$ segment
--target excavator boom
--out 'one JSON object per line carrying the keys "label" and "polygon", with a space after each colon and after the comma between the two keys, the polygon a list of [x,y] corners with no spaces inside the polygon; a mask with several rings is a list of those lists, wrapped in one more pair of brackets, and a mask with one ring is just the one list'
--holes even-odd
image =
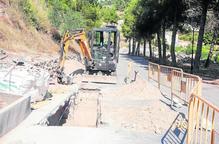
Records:
{"label": "excavator boom", "polygon": [[[88,61],[92,61],[92,58],[89,45],[87,42],[86,33],[83,31],[85,30],[79,30],[71,32],[68,31],[66,32],[63,37],[61,41],[60,52],[59,63],[59,67],[57,71],[58,83],[68,83],[68,78],[65,77],[67,77],[64,73],[64,65],[70,48],[78,53],[82,56],[82,60]],[[79,44],[80,48],[81,49],[78,49],[70,44],[75,41]]]}
{"label": "excavator boom", "polygon": [[71,47],[71,48],[79,53],[84,57],[81,57],[85,60],[90,61],[92,60],[92,56],[91,56],[89,44],[88,45],[87,40],[85,32],[83,30],[76,33],[74,31],[74,34],[69,34],[71,33],[67,31],[64,35],[62,40],[61,43],[60,54],[59,63],[59,67],[62,71],[64,68],[64,64],[67,57],[67,56],[70,46],[71,41],[75,41],[79,44],[80,48],[80,50],[75,49],[75,47]]}

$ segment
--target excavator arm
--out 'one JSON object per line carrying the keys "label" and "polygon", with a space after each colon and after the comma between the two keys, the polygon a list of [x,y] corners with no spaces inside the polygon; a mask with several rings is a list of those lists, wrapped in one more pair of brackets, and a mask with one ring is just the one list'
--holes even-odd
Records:
{"label": "excavator arm", "polygon": [[[83,60],[87,61],[91,61],[92,59],[92,58],[89,45],[87,41],[86,35],[84,31],[82,30],[78,31],[76,31],[72,32],[72,34],[68,31],[65,33],[61,41],[60,52],[59,63],[59,67],[57,72],[58,76],[58,81],[59,83],[63,83],[64,71],[64,65],[68,54],[69,48],[73,48],[72,49],[76,51],[82,55]],[[79,44],[80,48],[80,50],[75,49],[75,47],[73,46],[70,47],[72,41],[76,41]]]}

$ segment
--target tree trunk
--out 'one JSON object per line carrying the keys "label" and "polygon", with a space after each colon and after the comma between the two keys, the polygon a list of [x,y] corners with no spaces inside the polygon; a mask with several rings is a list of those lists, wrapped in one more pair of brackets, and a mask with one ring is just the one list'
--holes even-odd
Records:
{"label": "tree trunk", "polygon": [[128,39],[129,47],[129,51],[128,53],[130,56],[131,52],[131,38]]}
{"label": "tree trunk", "polygon": [[141,40],[139,39],[137,43],[137,47],[136,50],[135,55],[139,56],[140,52],[140,44]]}
{"label": "tree trunk", "polygon": [[143,50],[143,55],[145,58],[146,54],[146,39],[144,39]]}
{"label": "tree trunk", "polygon": [[162,38],[163,52],[163,62],[165,65],[166,61],[166,45],[165,32],[165,27],[166,23],[165,20],[164,20],[162,28],[163,29],[162,32]]}
{"label": "tree trunk", "polygon": [[159,63],[161,63],[162,59],[161,61],[162,57],[161,50],[161,46],[160,33],[160,29],[157,33],[157,37],[158,45],[158,51],[159,59]]}
{"label": "tree trunk", "polygon": [[151,39],[147,40],[149,41],[149,51],[150,55],[149,56],[151,60],[152,58],[152,50]]}
{"label": "tree trunk", "polygon": [[200,65],[200,61],[202,50],[202,45],[204,33],[206,20],[207,11],[209,3],[209,0],[204,0],[202,3],[202,13],[200,22],[200,26],[198,38],[197,47],[195,58],[194,69],[197,70],[198,70]]}
{"label": "tree trunk", "polygon": [[135,38],[133,36],[132,49],[132,55],[134,55],[135,54],[136,42]]}
{"label": "tree trunk", "polygon": [[212,57],[215,43],[217,38],[217,32],[215,29],[213,36],[211,43],[211,44],[208,56],[205,64],[205,68],[209,67],[210,61]]}
{"label": "tree trunk", "polygon": [[176,62],[175,49],[176,36],[177,32],[177,23],[176,16],[177,12],[175,12],[173,26],[172,36],[171,45],[170,54],[171,52],[172,65],[175,66],[176,66]]}

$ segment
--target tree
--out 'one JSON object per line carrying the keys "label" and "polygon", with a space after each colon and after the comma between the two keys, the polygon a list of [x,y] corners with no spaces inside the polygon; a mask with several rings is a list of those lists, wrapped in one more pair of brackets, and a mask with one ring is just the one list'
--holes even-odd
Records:
{"label": "tree", "polygon": [[207,59],[205,63],[205,68],[209,67],[210,63],[210,61],[212,58],[214,47],[215,43],[217,42],[219,27],[219,1],[218,1],[214,3],[213,12],[214,13],[211,13],[208,19],[206,28],[210,35],[212,34],[212,38],[210,48]]}
{"label": "tree", "polygon": [[157,36],[158,48],[159,62],[160,64],[162,62],[162,58],[161,47],[161,43],[160,34],[160,30],[157,31]]}
{"label": "tree", "polygon": [[57,28],[62,33],[63,33],[67,30],[70,30],[78,28],[82,28],[86,26],[86,22],[84,17],[81,12],[75,11],[72,6],[67,1],[63,0],[50,0],[48,1],[49,9],[49,18],[53,26]]}
{"label": "tree", "polygon": [[162,23],[162,39],[163,53],[163,62],[165,65],[166,61],[166,40],[165,36],[166,28],[166,22],[165,17]]}
{"label": "tree", "polygon": [[101,11],[100,7],[97,5],[92,4],[88,4],[84,6],[83,5],[82,11],[84,18],[85,16],[86,22],[86,28],[89,29],[94,28],[92,27],[97,27],[101,26],[102,21],[101,20],[101,15],[100,11]]}
{"label": "tree", "polygon": [[81,13],[76,11],[73,14],[72,11],[67,11],[67,12],[62,19],[62,22],[60,26],[59,27],[59,28],[62,34],[63,33],[67,31],[67,30],[71,30],[79,28],[82,28],[86,26],[86,22],[84,18]]}
{"label": "tree", "polygon": [[133,11],[136,7],[138,2],[138,0],[131,0],[128,4],[128,5],[125,10],[124,18],[124,22],[122,26],[122,32],[125,38],[126,38],[130,43],[132,38],[132,54],[134,54],[136,45],[135,30],[135,25],[136,17],[133,13]]}
{"label": "tree", "polygon": [[176,1],[174,0],[167,0],[167,3],[166,1],[165,6],[167,10],[166,17],[168,22],[171,23],[172,29],[172,37],[170,49],[171,57],[172,61],[172,65],[175,66],[176,66],[176,60],[175,51],[176,35],[179,28],[180,23],[183,23],[185,21],[185,17],[184,19],[183,15],[185,11],[185,3],[181,0]]}
{"label": "tree", "polygon": [[204,33],[205,29],[206,19],[208,7],[210,3],[210,0],[201,0],[201,8],[202,8],[200,21],[200,25],[198,38],[197,47],[195,58],[195,61],[194,66],[195,70],[198,70],[200,65],[200,61],[202,50],[202,45]]}
{"label": "tree", "polygon": [[147,42],[145,38],[144,37],[143,44],[143,56],[146,56],[146,42]]}
{"label": "tree", "polygon": [[119,19],[119,18],[116,12],[116,8],[114,7],[103,7],[101,11],[102,15],[103,21],[107,23],[116,24]]}
{"label": "tree", "polygon": [[146,0],[140,0],[136,9],[135,8],[135,12],[137,16],[136,25],[136,29],[140,36],[141,36],[148,39],[149,43],[150,57],[152,57],[151,41],[152,35],[156,33],[157,37],[157,41],[159,58],[159,62],[163,61],[162,60],[162,55],[161,38],[161,28],[162,18],[164,17],[165,11],[163,8],[163,3],[159,2],[160,1]]}

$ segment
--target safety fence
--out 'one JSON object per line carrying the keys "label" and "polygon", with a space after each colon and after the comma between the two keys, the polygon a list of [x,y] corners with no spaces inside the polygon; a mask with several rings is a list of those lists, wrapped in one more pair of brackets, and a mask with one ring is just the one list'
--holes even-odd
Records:
{"label": "safety fence", "polygon": [[201,96],[201,83],[202,85],[201,78],[198,76],[194,75],[182,72],[183,71],[179,71],[173,70],[171,73],[171,101],[173,101],[173,97],[176,97],[181,100],[186,104],[188,105],[191,94],[193,91],[197,91],[198,95],[196,96]]}
{"label": "safety fence", "polygon": [[153,80],[158,83],[158,88],[161,88],[159,87],[164,86],[171,91],[171,103],[173,103],[173,98],[176,97],[183,101],[184,103],[188,103],[188,99],[189,93],[193,87],[195,83],[196,83],[199,81],[199,77],[197,77],[197,76],[184,73],[182,69],[168,66],[160,65],[153,63],[150,62],[148,68],[149,66],[148,76],[149,80]]}
{"label": "safety fence", "polygon": [[195,143],[196,144],[209,143],[214,144],[219,143],[218,131],[215,127],[215,121],[218,129],[219,128],[219,108],[213,105],[203,98],[201,97],[202,81],[200,77],[195,75],[189,74],[182,71],[182,69],[166,66],[160,65],[153,63],[149,62],[148,75],[148,80],[153,80],[158,83],[158,89],[162,85],[167,87],[167,88],[171,89],[171,105],[173,102],[173,98],[176,97],[188,104],[188,117],[187,136],[186,143],[189,144]]}
{"label": "safety fence", "polygon": [[[190,100],[188,114],[188,129],[187,140],[187,144],[198,144],[196,143],[203,144],[216,144],[216,142],[219,143],[218,139],[218,136],[215,127],[215,121],[218,129],[219,118],[218,120],[219,109],[219,108],[218,108],[210,103],[204,99],[200,97],[196,96],[196,94],[192,94],[192,98]],[[217,140],[214,139],[216,139],[217,137]]]}

